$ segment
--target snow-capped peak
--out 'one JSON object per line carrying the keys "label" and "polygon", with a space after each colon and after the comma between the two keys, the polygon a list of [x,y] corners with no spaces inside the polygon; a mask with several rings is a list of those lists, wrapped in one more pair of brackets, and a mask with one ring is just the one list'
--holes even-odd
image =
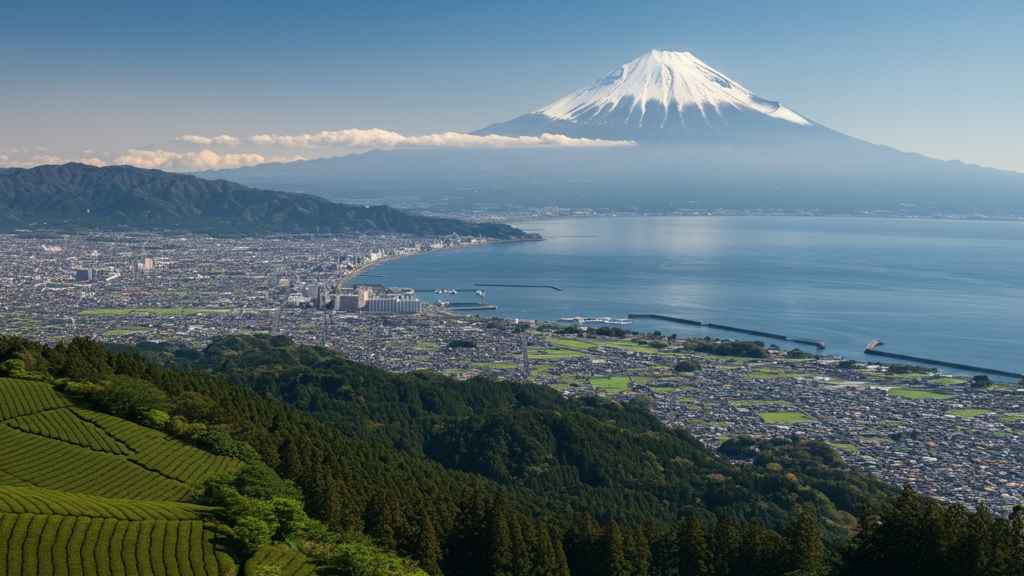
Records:
{"label": "snow-capped peak", "polygon": [[809,120],[777,103],[760,98],[687,52],[669,52],[653,50],[619,68],[592,84],[535,112],[553,119],[580,122],[605,116],[611,111],[627,106],[626,123],[643,125],[645,117],[656,107],[657,111],[651,116],[661,122],[675,114],[682,116],[684,109],[696,106],[706,119],[709,113],[720,115],[723,107],[733,107],[753,110],[772,117],[805,126],[814,125]]}

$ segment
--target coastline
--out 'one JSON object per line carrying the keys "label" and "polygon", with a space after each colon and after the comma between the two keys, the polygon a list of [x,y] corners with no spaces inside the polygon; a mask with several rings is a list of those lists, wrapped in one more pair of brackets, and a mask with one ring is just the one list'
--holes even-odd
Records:
{"label": "coastline", "polygon": [[[629,313],[649,312],[828,342],[828,353],[864,361],[864,344],[879,337],[893,346],[893,352],[924,358],[954,358],[965,364],[1016,373],[1020,371],[1008,345],[1020,336],[1009,320],[1020,316],[1006,292],[1021,275],[1006,268],[1004,262],[1024,256],[1017,241],[1021,224],[918,219],[836,218],[682,218],[664,217],[573,218],[514,222],[521,229],[542,234],[548,241],[543,247],[509,246],[500,248],[501,258],[491,257],[492,250],[397,263],[387,268],[387,285],[433,287],[457,283],[557,284],[573,290],[561,295],[540,291],[488,291],[487,301],[500,309],[480,315],[555,321],[563,317],[626,317]],[[692,333],[673,324],[638,320],[631,330]],[[647,284],[615,280],[611,276],[623,270],[640,270]],[[693,335],[734,339],[738,336],[705,328],[692,330]],[[959,326],[956,344],[941,336],[953,325]],[[998,315],[985,313],[996,305],[1011,307]],[[901,263],[908,266],[898,274],[885,273]],[[722,270],[742,270],[744,275],[723,275]],[[776,342],[788,350],[794,342]],[[706,244],[694,243],[696,238],[708,238]],[[911,322],[892,322],[897,317]]]}
{"label": "coastline", "polygon": [[340,288],[351,282],[363,274],[382,264],[413,256],[449,250],[468,248],[492,244],[522,242],[535,242],[544,241],[543,237],[534,239],[517,239],[484,241],[468,243],[427,250],[422,250],[418,252],[402,254],[379,259],[359,267],[353,270],[341,278],[336,285]]}
{"label": "coastline", "polygon": [[455,218],[473,222],[496,222],[511,225],[518,223],[538,221],[586,219],[623,218],[694,217],[739,217],[762,218],[796,217],[803,218],[848,218],[916,220],[982,221],[1005,222],[1024,222],[1024,215],[1015,214],[1003,215],[963,214],[947,213],[926,215],[904,214],[888,211],[881,211],[865,213],[817,213],[802,211],[787,212],[769,211],[727,210],[673,212],[635,212],[623,211],[568,213],[570,209],[565,209],[566,214],[537,213],[526,210],[520,212],[510,211],[512,215],[497,213],[481,215],[475,212],[465,213],[461,211],[442,213],[425,212],[424,215]]}

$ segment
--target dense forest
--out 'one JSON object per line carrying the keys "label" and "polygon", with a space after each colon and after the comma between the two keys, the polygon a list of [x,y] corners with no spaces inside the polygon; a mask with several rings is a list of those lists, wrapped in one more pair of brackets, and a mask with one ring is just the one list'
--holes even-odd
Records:
{"label": "dense forest", "polygon": [[[430,574],[655,574],[660,575],[831,574],[1024,574],[1024,506],[1009,518],[994,517],[983,505],[972,511],[958,505],[945,507],[906,488],[901,491],[849,470],[829,446],[795,437],[756,442],[739,439],[715,455],[683,430],[667,428],[652,416],[642,399],[622,404],[599,398],[565,399],[551,389],[531,384],[479,378],[461,381],[426,372],[393,374],[353,362],[328,349],[295,345],[285,337],[231,336],[199,352],[158,345],[106,348],[82,338],[51,347],[16,337],[0,337],[0,376],[50,380],[75,402],[161,429],[184,441],[216,446],[225,454],[259,462],[294,487],[306,513],[332,531],[365,534],[377,547],[410,559]],[[231,517],[231,479],[204,492],[237,530],[243,516]]]}

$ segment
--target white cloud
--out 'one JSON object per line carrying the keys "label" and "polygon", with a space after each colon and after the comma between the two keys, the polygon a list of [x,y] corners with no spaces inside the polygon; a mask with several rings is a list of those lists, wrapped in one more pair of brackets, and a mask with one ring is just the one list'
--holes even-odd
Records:
{"label": "white cloud", "polygon": [[165,170],[195,171],[202,170],[213,170],[257,165],[265,162],[264,156],[256,154],[218,154],[210,150],[203,150],[199,152],[178,153],[170,151],[158,150],[152,151],[132,149],[115,160],[114,164],[125,164],[143,168],[151,168]]}
{"label": "white cloud", "polygon": [[177,138],[177,140],[204,145],[216,144],[227,145],[233,145],[242,141],[239,139],[226,134],[210,138],[197,135],[184,135]]}
{"label": "white cloud", "polygon": [[100,159],[94,157],[92,158],[82,158],[76,161],[82,164],[90,165],[98,167],[102,167],[106,166],[106,162]]}
{"label": "white cloud", "polygon": [[397,133],[379,129],[361,130],[355,128],[334,132],[325,131],[315,134],[290,135],[282,136],[264,134],[250,137],[249,141],[262,145],[273,145],[294,147],[339,146],[377,148],[407,147],[512,148],[537,147],[600,147],[634,145],[633,141],[616,141],[576,138],[546,133],[538,137],[529,136],[511,137],[494,135],[480,136],[451,132],[421,136],[408,137]]}
{"label": "white cloud", "polygon": [[29,162],[37,162],[37,165],[48,164],[63,164],[69,161],[57,156],[49,155],[36,155],[29,158]]}
{"label": "white cloud", "polygon": [[[33,155],[15,154],[12,156],[6,155],[0,156],[0,161],[5,167],[22,168],[31,168],[42,165],[55,164],[64,164],[71,161],[54,155]],[[14,152],[19,152],[15,149]]]}

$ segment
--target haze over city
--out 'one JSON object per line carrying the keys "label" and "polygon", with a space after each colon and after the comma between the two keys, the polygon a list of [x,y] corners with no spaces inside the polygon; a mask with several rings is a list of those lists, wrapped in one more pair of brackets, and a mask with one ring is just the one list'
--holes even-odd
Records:
{"label": "haze over city", "polygon": [[128,164],[181,171],[226,168],[403,146],[557,146],[581,144],[566,140],[477,139],[466,134],[544,107],[653,49],[688,52],[757,94],[824,126],[859,139],[944,160],[956,160],[1004,170],[1024,171],[1024,114],[1012,97],[1024,89],[1019,63],[1024,8],[1014,3],[990,1],[967,6],[952,2],[866,3],[833,6],[802,2],[683,5],[660,1],[628,6],[608,3],[520,4],[494,7],[468,3],[363,5],[176,4],[157,6],[117,3],[84,6],[62,1],[9,6],[0,25],[0,45],[7,56],[1,64],[0,168],[77,161],[99,165]]}

